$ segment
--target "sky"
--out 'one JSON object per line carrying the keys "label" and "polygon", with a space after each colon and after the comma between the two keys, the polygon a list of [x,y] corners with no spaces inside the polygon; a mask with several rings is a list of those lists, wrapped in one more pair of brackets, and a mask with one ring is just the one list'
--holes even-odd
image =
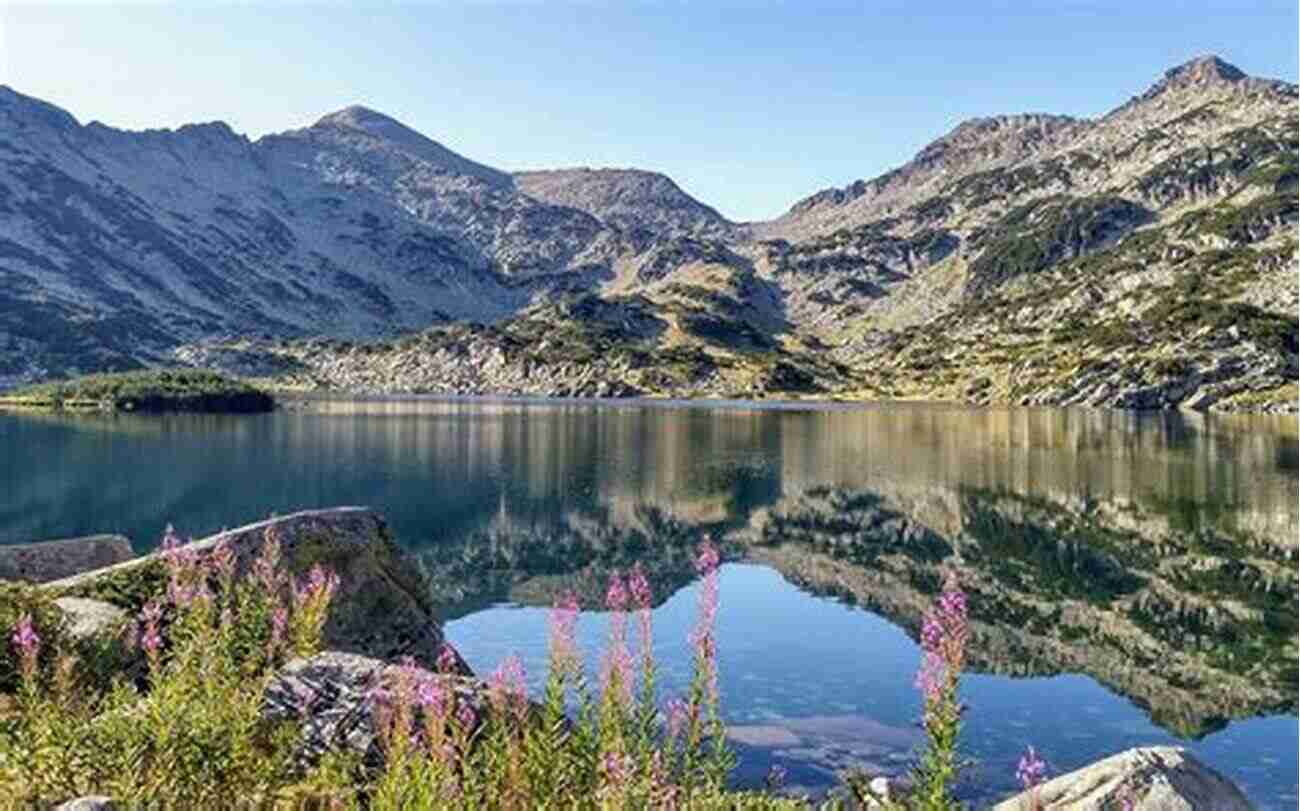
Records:
{"label": "sky", "polygon": [[1200,54],[1214,52],[1251,74],[1297,81],[1299,15],[1295,0],[1188,2],[1033,0],[978,2],[616,2],[232,3],[30,3],[0,0],[0,84],[56,104],[79,119],[130,129],[173,127],[189,122],[222,120],[251,137],[309,124],[329,112],[356,103],[381,111],[471,159],[507,170],[585,166],[635,167],[665,172],[689,193],[735,220],[768,219],[820,189],[875,176],[910,159],[920,148],[968,117],[1031,111],[1091,116],[1103,113],[1146,89],[1167,69]]}

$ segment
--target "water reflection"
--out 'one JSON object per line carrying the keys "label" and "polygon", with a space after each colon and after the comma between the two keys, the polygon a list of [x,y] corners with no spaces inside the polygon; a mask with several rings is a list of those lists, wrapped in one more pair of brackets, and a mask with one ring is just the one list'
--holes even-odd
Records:
{"label": "water reflection", "polygon": [[[542,607],[570,587],[597,603],[609,571],[642,561],[663,603],[692,584],[691,549],[706,533],[719,542],[729,560],[761,565],[803,591],[871,611],[912,637],[945,569],[956,569],[971,595],[976,620],[973,670],[1007,677],[1084,674],[1139,706],[1154,723],[1176,736],[1198,739],[1241,717],[1297,712],[1297,422],[1295,418],[1245,418],[1039,409],[981,410],[924,406],[798,410],[468,401],[318,401],[274,415],[238,417],[0,416],[0,543],[117,530],[146,549],[169,520],[195,535],[302,508],[350,503],[376,506],[427,570],[446,619],[470,622],[498,603]],[[751,617],[736,633],[762,636],[766,621]],[[832,695],[833,685],[811,684],[809,695]],[[823,617],[804,602],[789,610]],[[760,660],[751,676],[769,677]]]}

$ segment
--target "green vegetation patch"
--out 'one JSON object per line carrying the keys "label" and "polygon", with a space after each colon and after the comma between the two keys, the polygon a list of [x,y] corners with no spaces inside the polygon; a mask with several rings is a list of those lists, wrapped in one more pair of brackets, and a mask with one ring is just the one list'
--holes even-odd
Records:
{"label": "green vegetation patch", "polygon": [[245,383],[211,371],[192,369],[148,369],[135,371],[98,374],[35,385],[12,392],[0,402],[7,405],[59,408],[98,408],[150,412],[179,411],[252,413],[272,410],[276,402],[270,394]]}

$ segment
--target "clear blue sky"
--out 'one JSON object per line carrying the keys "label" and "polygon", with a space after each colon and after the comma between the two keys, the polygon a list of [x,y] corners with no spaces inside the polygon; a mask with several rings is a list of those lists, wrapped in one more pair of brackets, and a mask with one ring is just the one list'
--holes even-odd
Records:
{"label": "clear blue sky", "polygon": [[357,102],[387,113],[472,159],[505,169],[573,166],[632,166],[663,171],[696,196],[735,219],[771,218],[808,193],[878,174],[910,158],[916,150],[967,117],[1025,110],[1097,115],[1141,92],[1166,69],[1199,53],[1216,52],[1248,73],[1297,81],[1296,0],[1164,3],[1049,0],[996,3],[667,2],[340,4],[73,5],[48,1],[40,5],[0,4],[0,82],[63,107],[80,119],[134,129],[220,119],[252,137],[309,123],[327,112]]}

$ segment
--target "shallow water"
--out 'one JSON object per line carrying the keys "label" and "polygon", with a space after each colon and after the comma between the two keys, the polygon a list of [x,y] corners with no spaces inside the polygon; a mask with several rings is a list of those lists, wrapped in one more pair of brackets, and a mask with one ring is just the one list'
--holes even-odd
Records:
{"label": "shallow water", "polygon": [[[932,406],[781,408],[744,404],[576,403],[409,399],[331,400],[261,416],[0,416],[0,544],[115,530],[147,550],[169,521],[193,536],[300,509],[345,504],[375,506],[429,571],[451,638],[481,674],[511,652],[520,654],[536,684],[544,671],[545,605],[570,588],[595,605],[610,572],[642,560],[659,597],[654,616],[665,691],[681,690],[689,676],[688,638],[697,592],[690,551],[708,533],[724,551],[719,621],[723,707],[742,757],[741,780],[758,781],[773,761],[788,767],[792,782],[817,790],[848,765],[890,772],[904,769],[918,742],[915,631],[943,571],[954,569],[970,593],[976,639],[963,689],[969,707],[964,748],[975,760],[964,790],[973,800],[1010,790],[1015,759],[1030,742],[1061,772],[1130,745],[1179,742],[1242,785],[1262,808],[1294,808],[1297,801],[1296,644],[1297,420],[1062,410],[977,410]],[[579,626],[593,658],[609,618],[594,611]]]}

